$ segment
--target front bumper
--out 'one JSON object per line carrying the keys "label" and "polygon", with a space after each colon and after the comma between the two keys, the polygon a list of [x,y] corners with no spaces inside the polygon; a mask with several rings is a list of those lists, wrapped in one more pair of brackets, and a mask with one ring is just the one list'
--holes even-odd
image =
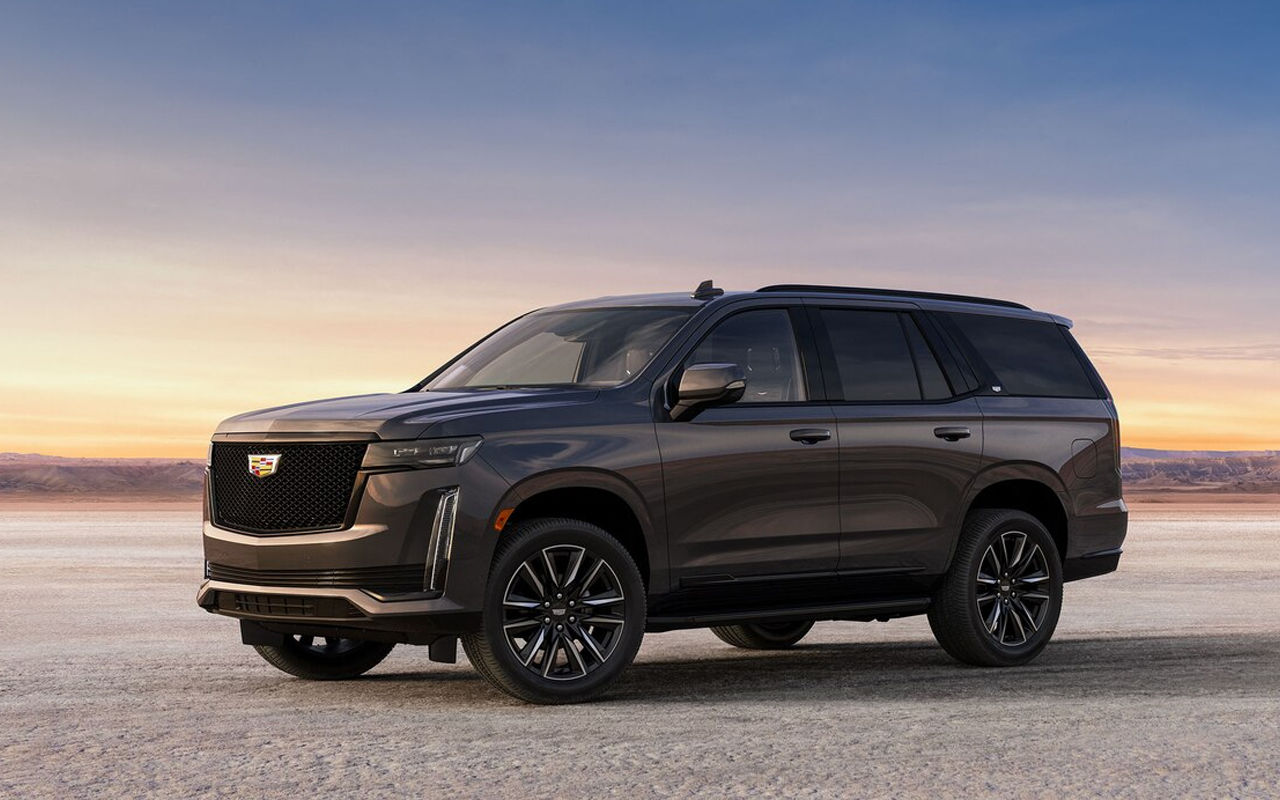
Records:
{"label": "front bumper", "polygon": [[[259,535],[224,529],[211,523],[207,493],[203,537],[207,573],[197,592],[197,603],[210,612],[252,621],[279,632],[319,634],[336,629],[350,636],[427,643],[440,635],[466,632],[478,627],[484,587],[497,536],[490,521],[508,484],[480,458],[459,467],[366,473],[351,524],[340,530],[310,533]],[[451,545],[444,547],[439,535],[442,500],[457,489],[451,520]],[[392,590],[362,584],[357,576],[393,571],[400,577]],[[404,575],[416,571],[423,576],[419,586],[404,586]]]}
{"label": "front bumper", "polygon": [[353,638],[427,644],[444,635],[455,635],[479,628],[480,612],[467,609],[445,598],[390,602],[376,599],[360,589],[328,589],[293,587],[276,587],[205,580],[197,590],[197,603],[210,612],[258,623],[269,630],[282,633],[327,634]]}

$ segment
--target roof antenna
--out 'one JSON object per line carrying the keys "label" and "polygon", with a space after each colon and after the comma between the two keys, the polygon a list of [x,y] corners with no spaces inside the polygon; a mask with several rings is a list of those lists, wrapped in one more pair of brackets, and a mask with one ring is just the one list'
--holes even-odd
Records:
{"label": "roof antenna", "polygon": [[701,282],[696,289],[691,295],[692,298],[700,300],[707,300],[724,295],[724,290],[713,285],[713,280],[708,279]]}

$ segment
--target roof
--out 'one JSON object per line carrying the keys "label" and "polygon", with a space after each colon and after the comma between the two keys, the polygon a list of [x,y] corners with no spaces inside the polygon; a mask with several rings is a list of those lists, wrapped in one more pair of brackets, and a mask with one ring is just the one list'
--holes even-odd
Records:
{"label": "roof", "polygon": [[754,292],[726,291],[723,295],[695,298],[688,292],[675,292],[610,296],[576,301],[551,307],[557,310],[568,310],[610,307],[658,306],[693,308],[751,297],[776,295],[815,296],[835,296],[886,303],[898,302],[932,310],[991,314],[1048,320],[1071,328],[1072,322],[1064,317],[1034,310],[1025,305],[1011,301],[982,297],[907,290],[796,284],[778,284],[762,287]]}

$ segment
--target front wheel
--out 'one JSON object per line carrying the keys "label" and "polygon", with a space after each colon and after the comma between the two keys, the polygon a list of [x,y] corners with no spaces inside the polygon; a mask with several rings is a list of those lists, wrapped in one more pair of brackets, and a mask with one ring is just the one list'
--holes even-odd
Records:
{"label": "front wheel", "polygon": [[1063,579],[1058,551],[1051,535],[1039,521],[1022,511],[992,509],[975,511],[966,521],[953,563],[927,614],[930,626],[940,645],[957,660],[979,666],[1013,666],[1028,663],[1042,651],[1052,636],[1061,610]]}
{"label": "front wheel", "polygon": [[491,570],[484,604],[482,630],[462,636],[463,649],[479,673],[495,687],[526,702],[548,704],[583,702],[599,696],[616,682],[639,648],[645,623],[646,599],[643,582],[633,559],[617,540],[597,526],[571,519],[540,519],[521,524],[500,543]]}
{"label": "front wheel", "polygon": [[353,678],[363,674],[381,662],[394,649],[394,644],[342,638],[294,634],[286,636],[283,645],[254,645],[255,649],[264,660],[281,670],[297,677],[313,680],[336,680]]}

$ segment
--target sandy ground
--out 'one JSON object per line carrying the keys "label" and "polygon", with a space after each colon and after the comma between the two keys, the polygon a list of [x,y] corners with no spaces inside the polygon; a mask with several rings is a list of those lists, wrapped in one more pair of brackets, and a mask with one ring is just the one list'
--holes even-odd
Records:
{"label": "sandy ground", "polygon": [[311,684],[279,674],[238,642],[235,622],[201,612],[192,602],[199,572],[198,512],[183,508],[80,506],[60,509],[0,507],[0,796],[17,798],[235,796],[657,797],[1168,796],[1276,797],[1280,786],[1280,509],[1143,509],[1136,512],[1120,573],[1068,586],[1058,637],[1035,665],[1003,671],[960,668],[936,648],[922,618],[880,624],[823,623],[793,652],[761,654],[735,651],[701,630],[650,636],[621,686],[607,700],[587,706],[548,708],[522,706],[490,691],[466,665],[434,665],[422,649],[400,648],[367,678],[349,683]]}

